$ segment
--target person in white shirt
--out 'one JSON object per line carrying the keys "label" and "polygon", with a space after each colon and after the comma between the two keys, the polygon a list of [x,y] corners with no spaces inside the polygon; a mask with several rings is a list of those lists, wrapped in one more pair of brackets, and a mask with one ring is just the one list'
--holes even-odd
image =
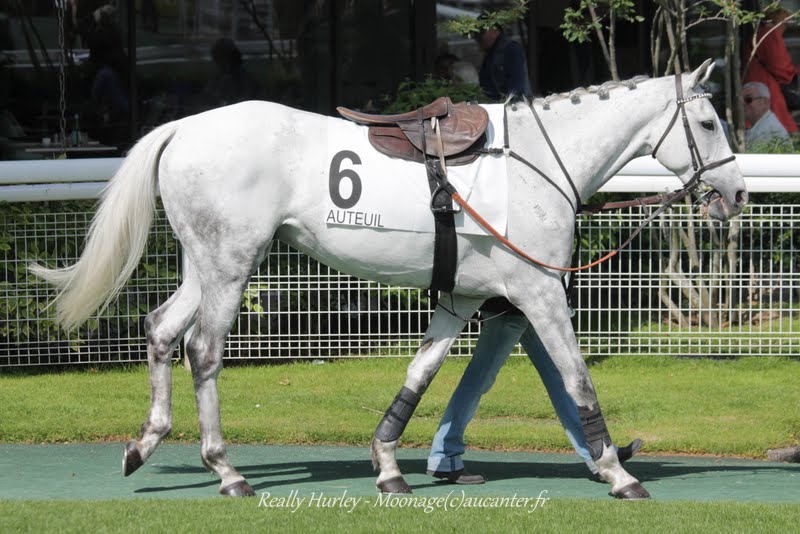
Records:
{"label": "person in white shirt", "polygon": [[790,142],[788,133],[777,117],[770,109],[771,99],[769,88],[761,82],[749,82],[742,87],[742,96],[744,103],[744,112],[747,122],[750,126],[745,132],[745,141],[748,148],[757,143],[772,141],[776,138],[782,141]]}

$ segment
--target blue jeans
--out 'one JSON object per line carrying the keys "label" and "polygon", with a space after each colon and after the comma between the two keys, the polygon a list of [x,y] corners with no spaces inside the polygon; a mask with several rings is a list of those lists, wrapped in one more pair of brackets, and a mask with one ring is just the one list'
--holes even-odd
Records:
{"label": "blue jeans", "polygon": [[464,433],[467,425],[477,410],[481,396],[491,388],[501,367],[506,361],[518,341],[520,342],[540,376],[568,438],[577,452],[593,473],[598,472],[587,445],[575,402],[567,393],[561,376],[530,323],[522,314],[506,314],[484,323],[474,354],[449,402],[433,440],[427,468],[432,471],[456,471],[464,468],[462,456],[465,450]]}

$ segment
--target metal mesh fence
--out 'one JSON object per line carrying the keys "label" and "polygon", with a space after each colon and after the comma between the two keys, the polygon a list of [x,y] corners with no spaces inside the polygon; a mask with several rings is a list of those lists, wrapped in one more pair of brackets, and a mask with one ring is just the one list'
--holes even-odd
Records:
{"label": "metal mesh fence", "polygon": [[[88,209],[79,211],[50,211],[40,206],[16,205],[2,219],[0,242],[2,277],[0,284],[0,366],[70,364],[142,361],[147,360],[144,327],[144,315],[166,300],[179,286],[178,270],[179,250],[167,220],[161,212],[153,223],[147,251],[137,270],[120,295],[103,313],[93,316],[86,325],[75,331],[67,332],[53,324],[54,308],[47,306],[54,294],[47,284],[27,273],[27,265],[33,261],[51,266],[67,266],[77,261],[93,212]],[[67,209],[90,207],[91,203],[68,203]]]}
{"label": "metal mesh fence", "polygon": [[[755,205],[729,224],[721,224],[698,217],[686,206],[673,209],[648,228],[633,245],[614,260],[579,275],[579,301],[576,330],[584,354],[651,354],[727,356],[750,355],[800,355],[800,276],[797,271],[800,254],[800,237],[796,232],[800,217],[800,205]],[[583,221],[582,230],[589,243],[607,242],[609,248],[615,244],[616,236],[624,236],[639,224],[640,216],[637,209]]]}
{"label": "metal mesh fence", "polygon": [[[800,205],[754,205],[730,225],[711,223],[682,206],[661,217],[615,259],[580,274],[576,280],[576,332],[584,355],[663,354],[694,356],[800,355],[800,276],[797,272],[800,249]],[[167,299],[180,283],[181,252],[163,213],[155,220],[148,247],[139,268],[119,298],[109,308],[76,331],[67,333],[54,326],[48,302],[53,292],[25,270],[30,260],[67,266],[76,260],[92,215],[91,208],[51,204],[17,205],[3,216],[0,238],[0,367],[38,365],[147,361],[143,321],[146,313]],[[231,360],[413,355],[431,316],[430,302],[424,290],[391,287],[350,277],[320,264],[278,241],[243,295],[241,314],[232,329],[224,357]],[[581,220],[582,259],[589,260],[614,247],[638,225],[643,215],[638,208]],[[450,354],[469,355],[480,328],[470,324]]]}
{"label": "metal mesh fence", "polygon": [[[419,345],[432,312],[426,291],[408,288],[395,288],[345,275],[315,261],[280,242],[276,241],[266,261],[255,274],[244,297],[243,310],[229,337],[227,357],[248,358],[304,358],[413,355]],[[453,354],[467,354],[471,348],[473,331],[467,329],[453,348]]]}

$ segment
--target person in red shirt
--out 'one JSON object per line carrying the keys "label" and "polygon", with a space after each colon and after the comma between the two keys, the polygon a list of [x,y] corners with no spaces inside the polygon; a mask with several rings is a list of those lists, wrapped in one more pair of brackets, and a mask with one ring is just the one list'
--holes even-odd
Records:
{"label": "person in red shirt", "polygon": [[789,83],[800,70],[792,61],[783,38],[785,24],[781,24],[789,15],[788,10],[781,8],[767,10],[765,19],[760,25],[756,34],[756,42],[760,43],[750,61],[752,46],[745,51],[745,63],[750,60],[745,76],[745,82],[761,82],[768,87],[772,96],[771,103],[771,109],[781,123],[789,133],[798,131],[798,127],[788,109],[782,93],[780,85]]}

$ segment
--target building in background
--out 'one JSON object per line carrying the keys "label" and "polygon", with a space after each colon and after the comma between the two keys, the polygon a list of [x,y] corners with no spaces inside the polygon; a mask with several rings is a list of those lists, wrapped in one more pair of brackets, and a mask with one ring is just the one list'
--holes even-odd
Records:
{"label": "building in background", "polygon": [[[74,151],[69,157],[120,155],[145,132],[165,122],[243,99],[265,99],[320,113],[333,114],[337,105],[376,110],[382,98],[393,93],[404,79],[419,80],[434,72],[436,56],[448,52],[479,67],[481,56],[475,41],[441,31],[441,23],[458,15],[502,7],[503,2],[484,0],[417,1],[395,0],[14,0],[0,3],[0,159],[42,158],[52,154],[42,149],[43,138],[52,143],[83,144],[85,149]],[[532,1],[528,18],[507,30],[525,46],[534,93],[542,94],[605,81],[609,77],[597,46],[568,44],[559,29],[568,0]],[[649,25],[620,24],[616,38],[622,77],[648,72]],[[653,2],[637,2],[639,13],[649,21],[655,9]]]}

